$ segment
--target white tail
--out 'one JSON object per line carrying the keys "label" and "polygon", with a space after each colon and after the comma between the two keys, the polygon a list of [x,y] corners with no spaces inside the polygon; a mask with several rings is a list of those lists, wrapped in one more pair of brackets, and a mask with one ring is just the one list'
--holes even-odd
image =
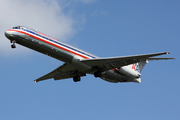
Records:
{"label": "white tail", "polygon": [[140,74],[146,64],[148,63],[148,60],[143,60],[145,61],[141,61],[137,64],[139,64],[139,71],[138,71]]}
{"label": "white tail", "polygon": [[148,60],[144,60],[142,61],[141,61],[137,63],[135,63],[131,65],[132,69],[133,69],[138,72],[141,73],[141,72],[146,64],[148,63]]}

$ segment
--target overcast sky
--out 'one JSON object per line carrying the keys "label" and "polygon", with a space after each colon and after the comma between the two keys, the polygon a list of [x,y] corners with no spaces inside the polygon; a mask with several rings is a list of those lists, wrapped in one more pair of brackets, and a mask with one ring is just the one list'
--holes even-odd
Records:
{"label": "overcast sky", "polygon": [[[73,120],[71,119],[84,120],[101,120],[116,120],[123,119],[130,120],[134,119],[143,120],[170,120],[180,120],[180,94],[179,64],[180,26],[180,9],[178,0],[168,1],[170,0],[158,0],[154,1],[150,0],[140,0],[136,1],[130,0],[126,1],[86,0],[30,0],[0,0],[0,69],[1,73],[0,88],[0,118],[3,120],[37,120],[41,119],[45,120],[54,119]],[[104,81],[91,75],[82,78],[81,82],[74,83],[72,79],[58,81],[50,80],[34,83],[33,81],[63,64],[62,62],[27,48],[17,45],[17,49],[11,49],[11,45],[9,41],[4,35],[5,31],[17,25],[21,25],[29,27],[56,38],[58,40],[69,44],[101,57],[109,57],[162,52],[168,51],[172,54],[161,57],[175,57],[175,60],[161,61],[150,61],[145,67],[142,72],[142,84],[132,83],[119,83],[115,84]]]}

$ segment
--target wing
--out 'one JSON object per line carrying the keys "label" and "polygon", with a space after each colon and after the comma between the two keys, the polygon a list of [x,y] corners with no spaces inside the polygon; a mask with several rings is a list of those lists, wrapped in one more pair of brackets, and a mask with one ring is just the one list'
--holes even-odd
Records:
{"label": "wing", "polygon": [[163,52],[161,53],[146,54],[142,55],[126,56],[119,57],[107,58],[91,59],[85,59],[80,61],[88,65],[94,67],[92,68],[97,69],[102,72],[108,70],[109,70],[120,67],[135,63],[140,62],[140,61],[149,59],[150,60],[160,60],[175,59],[173,58],[150,58],[152,57],[161,55],[166,54],[171,54],[167,52]]}
{"label": "wing", "polygon": [[86,76],[86,74],[81,72],[79,72],[76,70],[75,70],[74,66],[70,65],[65,63],[65,64],[57,68],[51,72],[33,81],[37,82],[52,78],[54,78],[54,80],[58,80],[70,78],[74,77],[76,75],[82,76]]}

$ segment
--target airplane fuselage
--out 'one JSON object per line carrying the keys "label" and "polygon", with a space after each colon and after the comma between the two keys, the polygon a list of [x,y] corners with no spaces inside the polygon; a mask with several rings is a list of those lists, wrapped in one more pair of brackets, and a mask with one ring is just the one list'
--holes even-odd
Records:
{"label": "airplane fuselage", "polygon": [[[17,43],[24,46],[39,52],[57,59],[66,63],[69,64],[73,65],[78,71],[82,71],[87,73],[89,74],[93,74],[95,73],[91,71],[95,71],[96,68],[92,68],[92,67],[80,62],[80,60],[85,59],[97,59],[98,57],[79,49],[58,41],[56,39],[37,31],[26,27],[20,26],[16,27],[13,27],[13,29],[10,29],[5,32],[6,37],[13,43],[12,48],[15,42],[16,43]],[[123,66],[123,67],[110,70],[102,72],[100,76],[99,77],[107,81],[116,83],[119,82],[142,82],[138,79],[140,76],[140,74],[132,69],[131,67],[127,66]]]}

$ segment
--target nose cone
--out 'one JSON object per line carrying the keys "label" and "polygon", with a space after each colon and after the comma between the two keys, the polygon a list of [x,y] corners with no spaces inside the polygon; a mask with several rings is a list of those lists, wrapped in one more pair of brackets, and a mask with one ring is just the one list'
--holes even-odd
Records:
{"label": "nose cone", "polygon": [[10,31],[6,31],[5,34],[5,36],[9,39],[11,36],[11,32]]}

